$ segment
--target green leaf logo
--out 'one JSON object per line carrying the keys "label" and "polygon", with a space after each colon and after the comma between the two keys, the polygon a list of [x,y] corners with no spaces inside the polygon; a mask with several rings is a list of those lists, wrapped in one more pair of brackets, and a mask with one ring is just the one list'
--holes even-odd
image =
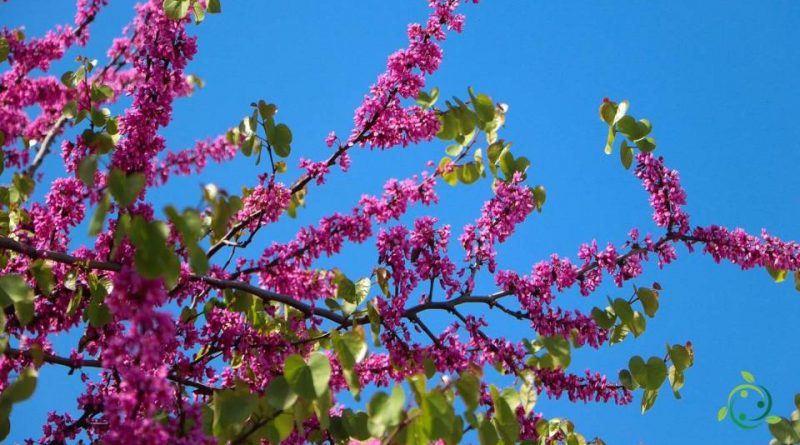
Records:
{"label": "green leaf logo", "polygon": [[[743,429],[752,429],[757,427],[765,421],[772,424],[780,419],[775,420],[776,416],[769,416],[772,406],[772,399],[771,395],[767,389],[760,385],[756,385],[754,376],[749,371],[741,371],[740,373],[745,383],[738,385],[731,390],[728,397],[728,404],[719,409],[717,416],[718,421],[721,421],[728,416],[734,424]],[[754,405],[758,408],[758,412],[754,414],[748,414],[745,410]],[[755,398],[749,397],[755,394]]]}

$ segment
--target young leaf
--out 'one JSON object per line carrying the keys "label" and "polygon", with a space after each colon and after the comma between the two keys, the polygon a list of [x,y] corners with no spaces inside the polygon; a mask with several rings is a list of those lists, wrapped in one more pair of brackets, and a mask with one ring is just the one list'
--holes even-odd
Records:
{"label": "young leaf", "polygon": [[189,0],[164,0],[162,5],[166,16],[171,19],[176,20],[180,20],[186,17],[191,1]]}
{"label": "young leaf", "polygon": [[208,3],[207,8],[207,12],[210,13],[221,13],[221,5],[220,0],[209,0]]}
{"label": "young leaf", "polygon": [[126,208],[132,204],[136,199],[145,185],[145,178],[143,174],[139,173],[134,173],[128,174],[118,169],[112,169],[108,177],[108,186],[111,193],[115,200],[122,208]]}
{"label": "young leaf", "polygon": [[95,236],[102,231],[106,215],[110,207],[110,201],[108,193],[105,193],[99,202],[97,207],[91,218],[89,225],[89,236]]}

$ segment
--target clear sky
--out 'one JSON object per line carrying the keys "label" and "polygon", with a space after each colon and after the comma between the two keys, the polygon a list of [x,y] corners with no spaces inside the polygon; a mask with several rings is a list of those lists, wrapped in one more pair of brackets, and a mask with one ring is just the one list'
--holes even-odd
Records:
{"label": "clear sky", "polygon": [[[543,213],[534,215],[500,251],[501,266],[527,272],[532,264],[554,252],[574,257],[580,242],[622,242],[631,227],[654,231],[646,195],[630,172],[624,172],[617,158],[603,155],[606,126],[598,120],[597,108],[603,96],[631,100],[633,115],[652,120],[659,154],[681,172],[694,224],[722,224],[756,233],[763,227],[786,239],[800,239],[799,127],[800,3],[793,1],[596,1],[550,2],[532,1],[489,1],[466,7],[466,32],[447,39],[443,67],[429,82],[444,94],[465,96],[469,85],[511,106],[503,136],[514,142],[515,152],[531,158],[530,182],[545,184],[549,196]],[[632,355],[663,355],[665,343],[694,342],[696,358],[679,401],[664,387],[654,408],[642,417],[637,402],[628,407],[541,400],[536,407],[548,417],[568,416],[588,438],[598,434],[610,444],[765,443],[770,439],[765,425],[749,432],[715,419],[717,411],[740,380],[739,370],[749,370],[774,398],[773,414],[789,415],[794,394],[800,391],[797,327],[800,297],[790,282],[776,286],[763,271],[742,272],[730,264],[716,265],[709,257],[680,250],[680,261],[660,271],[651,263],[638,284],[662,283],[661,310],[642,337],[608,349],[577,351],[572,369],[578,372],[589,366],[614,376]],[[199,139],[220,134],[248,113],[249,102],[262,98],[280,105],[280,119],[294,131],[292,166],[300,156],[319,160],[329,152],[322,140],[331,129],[346,135],[355,108],[392,51],[404,45],[406,23],[426,18],[425,1],[222,1],[224,13],[190,29],[199,35],[199,53],[188,71],[205,78],[207,88],[177,103],[172,127],[163,132],[171,149],[186,148]],[[444,143],[435,143],[384,152],[355,151],[350,173],[333,172],[326,187],[312,189],[300,219],[273,226],[259,234],[256,245],[289,238],[300,222],[307,224],[332,211],[349,209],[363,192],[377,193],[387,177],[406,177],[423,169],[425,160],[442,158]],[[74,409],[80,387],[77,376],[67,377],[65,369],[45,369],[34,399],[14,408],[10,443],[35,436],[48,410]],[[237,159],[233,164],[209,168],[206,175],[179,179],[152,193],[158,203],[175,202],[189,207],[197,202],[200,184],[213,182],[236,193],[241,185],[253,185],[259,169],[248,159]],[[39,35],[55,24],[71,22],[75,3],[65,0],[14,0],[0,6],[0,26],[26,25],[28,35]],[[489,196],[488,181],[468,187],[440,188],[441,205],[424,211],[454,225],[454,233],[479,214],[480,200]],[[92,43],[74,53],[103,59],[107,45],[131,16],[133,2],[120,0],[101,12],[92,30]],[[368,275],[375,258],[373,246],[347,248],[335,261],[352,276]],[[560,298],[566,307],[605,306],[605,296],[627,296],[631,290],[606,287],[587,300],[569,292]],[[525,324],[514,325],[492,316],[491,332],[534,337]],[[53,155],[44,166],[49,178],[60,170],[59,159]],[[55,344],[66,353],[77,337],[63,335]],[[53,67],[57,75],[72,67],[70,62]],[[87,241],[84,228],[79,228],[78,244]]]}

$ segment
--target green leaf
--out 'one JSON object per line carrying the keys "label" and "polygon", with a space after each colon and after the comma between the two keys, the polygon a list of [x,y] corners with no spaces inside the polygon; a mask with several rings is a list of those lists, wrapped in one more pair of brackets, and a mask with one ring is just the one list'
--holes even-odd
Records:
{"label": "green leaf", "polygon": [[627,325],[621,323],[620,325],[613,327],[610,340],[610,344],[614,344],[622,342],[627,336],[631,332]]}
{"label": "green leaf", "polygon": [[622,369],[619,374],[619,379],[623,386],[627,389],[633,391],[641,386],[634,380],[632,375],[628,369]]}
{"label": "green leaf", "polygon": [[617,105],[610,101],[603,101],[599,107],[599,111],[600,119],[604,122],[610,126],[614,124],[614,119],[617,112]]}
{"label": "green leaf", "polygon": [[460,181],[465,184],[471,184],[477,181],[480,177],[478,169],[474,162],[469,162],[457,168],[457,176]]}
{"label": "green leaf", "polygon": [[630,359],[629,366],[631,373],[637,383],[646,389],[654,390],[658,390],[665,380],[667,375],[667,370],[663,359],[656,357],[651,357],[646,364],[641,357],[635,356]]}
{"label": "green leaf", "polygon": [[6,38],[4,37],[0,37],[0,63],[4,62],[7,58],[10,51],[10,47],[8,42]]}
{"label": "green leaf", "polygon": [[33,191],[35,184],[32,178],[28,174],[15,173],[12,179],[13,188],[17,190],[23,201],[25,200],[30,196]]}
{"label": "green leaf", "polygon": [[639,337],[642,333],[643,334],[646,328],[646,320],[640,312],[636,311],[633,313],[633,317],[629,326],[635,337]]}
{"label": "green leaf", "polygon": [[451,403],[445,397],[443,393],[439,390],[434,390],[422,397],[421,407],[422,411],[421,418],[423,432],[430,440],[445,439],[451,435],[453,427],[455,423],[455,417]]}
{"label": "green leaf", "polygon": [[50,296],[54,286],[54,277],[50,265],[43,260],[40,259],[33,262],[30,267],[30,270],[36,282],[38,288],[45,296]]}
{"label": "green leaf", "polygon": [[452,144],[445,149],[445,151],[447,155],[455,157],[459,155],[463,149],[463,146],[459,144]]}
{"label": "green leaf", "polygon": [[98,157],[95,155],[90,155],[83,158],[80,162],[77,169],[78,176],[81,181],[88,187],[93,187],[95,178],[95,173],[97,169],[97,165]]}
{"label": "green leaf", "polygon": [[345,276],[342,272],[337,271],[334,280],[336,287],[336,298],[341,299],[350,303],[356,303],[356,292],[355,283]]}
{"label": "green leaf", "polygon": [[567,339],[559,335],[543,337],[540,340],[542,344],[546,349],[548,353],[540,359],[539,364],[540,367],[550,369],[565,369],[569,366],[571,359],[570,345]]}
{"label": "green leaf", "polygon": [[[239,197],[232,196],[227,199],[221,197],[214,202],[214,211],[213,211],[211,224],[215,239],[219,239],[227,232],[228,224],[232,216],[242,209],[243,203]],[[298,196],[295,193],[293,200]]]}
{"label": "green leaf", "polygon": [[514,164],[514,168],[515,172],[519,172],[523,174],[524,178],[527,171],[531,164],[530,160],[523,156],[521,156],[515,160]]}
{"label": "green leaf", "polygon": [[308,401],[312,401],[323,394],[327,388],[331,373],[331,368],[328,359],[325,355],[318,352],[313,352],[309,357],[308,364],[297,354],[290,355],[285,361],[284,375],[291,388],[300,396]]}
{"label": "green leaf", "polygon": [[4,440],[8,435],[10,432],[10,421],[8,417],[4,417],[0,418],[0,440]]}
{"label": "green leaf", "polygon": [[787,418],[780,417],[778,422],[773,423],[769,423],[768,427],[773,436],[779,443],[786,444],[794,444],[800,442],[800,435],[794,429],[791,422]]}
{"label": "green leaf", "polygon": [[621,298],[616,298],[612,303],[612,307],[615,313],[620,319],[622,322],[630,327],[633,320],[633,311],[629,302]]}
{"label": "green leaf", "polygon": [[373,343],[376,347],[380,346],[380,338],[381,318],[379,313],[375,306],[374,302],[370,302],[367,306],[367,312],[370,323],[371,333],[373,339]]}
{"label": "green leaf", "polygon": [[443,140],[454,140],[460,131],[460,124],[453,111],[452,110],[439,114],[440,127],[437,133],[437,137]]}
{"label": "green leaf", "polygon": [[658,357],[651,357],[648,361],[647,365],[648,369],[649,389],[658,389],[667,378],[667,369],[664,360]]}
{"label": "green leaf", "polygon": [[367,345],[364,340],[363,335],[356,331],[350,331],[340,335],[338,331],[334,331],[334,346],[341,362],[346,363],[349,367],[359,363],[367,356]]}
{"label": "green leaf", "polygon": [[546,189],[540,185],[533,188],[533,195],[536,202],[537,209],[541,210],[546,200]]}
{"label": "green leaf", "polygon": [[717,420],[720,421],[724,420],[727,416],[728,411],[727,406],[722,406],[718,411],[717,416]]}
{"label": "green leaf", "polygon": [[365,300],[368,296],[371,288],[371,281],[369,277],[365,277],[360,279],[354,283],[355,289],[355,295],[357,304],[359,304]]}
{"label": "green leaf", "polygon": [[616,105],[616,110],[612,124],[616,124],[624,117],[625,117],[630,105],[628,100],[624,100]]}
{"label": "green leaf", "polygon": [[3,391],[2,398],[6,398],[13,403],[18,403],[29,399],[33,394],[36,388],[38,373],[34,368],[27,368],[20,372],[16,380]]}
{"label": "green leaf", "polygon": [[446,166],[452,163],[451,159],[447,157],[443,157],[440,161],[438,168],[443,172],[442,177],[446,183],[454,187],[458,182],[457,167],[449,171],[445,171]]}
{"label": "green leaf", "polygon": [[405,395],[402,389],[399,385],[395,385],[390,396],[381,391],[377,392],[370,400],[367,411],[369,416],[367,427],[370,433],[374,437],[382,436],[384,432],[400,423],[403,407],[405,400]]}
{"label": "green leaf", "polygon": [[358,440],[365,440],[371,437],[368,428],[368,417],[367,413],[363,412],[354,413],[351,409],[346,409],[342,417],[344,429],[349,435]]}
{"label": "green leaf", "polygon": [[456,141],[462,144],[466,144],[470,140],[477,125],[478,116],[465,105],[461,105],[460,107],[454,110],[455,116],[458,120],[459,126],[459,133],[456,138]]}
{"label": "green leaf", "polygon": [[482,445],[494,445],[498,443],[499,439],[497,433],[497,431],[490,421],[486,420],[482,420],[478,427],[478,431],[479,443]]}
{"label": "green leaf", "polygon": [[290,413],[281,413],[266,425],[266,437],[269,439],[270,443],[280,443],[290,436],[294,428],[295,422],[294,415]]}
{"label": "green leaf", "polygon": [[141,216],[137,215],[132,220],[127,235],[136,247],[134,262],[136,269],[143,277],[152,279],[163,278],[168,288],[172,288],[177,282],[180,272],[180,262],[175,252],[168,243],[169,229],[164,222],[156,220],[148,222]]}
{"label": "green leaf", "polygon": [[767,266],[766,269],[769,274],[773,279],[776,283],[780,283],[786,280],[788,272],[787,270],[774,269],[774,268]]}
{"label": "green leaf", "polygon": [[108,177],[108,183],[109,189],[113,197],[122,208],[126,208],[134,202],[142,190],[145,184],[145,178],[143,174],[139,173],[134,173],[128,174],[118,169],[112,169]]}
{"label": "green leaf", "polygon": [[3,307],[13,304],[18,320],[23,326],[28,324],[33,319],[34,313],[34,292],[27,284],[22,276],[15,274],[0,276],[0,301]]}
{"label": "green leaf", "polygon": [[105,286],[101,283],[92,275],[89,281],[89,287],[91,298],[86,310],[84,313],[84,317],[92,327],[100,328],[107,324],[111,319],[111,314],[109,308],[104,302],[105,297],[109,294]]}
{"label": "green leaf", "polygon": [[291,407],[297,401],[297,395],[289,386],[287,381],[284,376],[277,376],[269,384],[266,391],[266,398],[269,405],[278,410],[285,410]]}
{"label": "green leaf", "polygon": [[524,378],[519,393],[519,398],[525,414],[529,415],[532,411],[538,399],[538,391],[535,382],[533,378]]}
{"label": "green leaf", "polygon": [[659,307],[659,303],[658,301],[659,295],[657,291],[647,288],[641,287],[636,290],[637,295],[639,299],[642,303],[645,313],[650,317],[654,317]]}
{"label": "green leaf", "polygon": [[646,137],[635,141],[636,146],[643,152],[648,153],[653,151],[656,147],[656,142],[654,138],[650,137]]}
{"label": "green leaf", "polygon": [[274,127],[274,130],[268,133],[268,140],[274,149],[276,154],[281,157],[285,157],[289,156],[291,149],[290,145],[293,138],[291,130],[284,124],[279,124]]}
{"label": "green leaf", "polygon": [[753,383],[755,380],[753,376],[750,372],[745,371],[741,371],[741,375],[742,377],[746,382]]}
{"label": "green leaf", "polygon": [[615,323],[616,319],[616,315],[607,310],[603,310],[596,307],[592,309],[591,314],[593,318],[597,325],[603,329],[610,329]]}
{"label": "green leaf", "polygon": [[327,388],[330,380],[332,371],[328,357],[320,352],[314,352],[310,354],[308,361],[308,365],[311,371],[311,375],[313,382],[314,390],[318,397],[323,394]]}
{"label": "green leaf", "polygon": [[642,396],[641,409],[641,413],[643,414],[651,408],[655,402],[658,395],[658,389],[649,389],[645,390]]}
{"label": "green leaf", "polygon": [[630,140],[635,141],[645,136],[646,136],[646,128],[638,123],[633,117],[629,116],[623,116],[616,124],[616,130],[628,137]]}
{"label": "green leaf", "polygon": [[498,433],[502,441],[507,444],[515,444],[519,436],[519,424],[516,415],[505,399],[500,396],[496,387],[491,385],[490,390],[495,410],[494,415],[494,422]]}
{"label": "green leaf", "polygon": [[92,109],[90,112],[90,119],[93,125],[97,127],[104,127],[108,118],[110,117],[110,111],[106,108],[101,109]]}
{"label": "green leaf", "polygon": [[189,7],[191,3],[190,0],[164,0],[163,4],[163,8],[165,13],[168,18],[175,20],[180,20],[184,18],[188,12]]}
{"label": "green leaf", "polygon": [[204,20],[205,16],[205,12],[202,6],[199,2],[197,2],[192,5],[195,18],[195,23],[198,24],[202,22]]}
{"label": "green leaf", "polygon": [[495,113],[495,106],[491,98],[485,95],[481,94],[480,95],[472,97],[473,106],[475,110],[479,120],[483,122],[490,122],[494,119]]}
{"label": "green leaf", "polygon": [[200,275],[206,274],[209,268],[208,258],[205,253],[198,245],[198,240],[202,236],[205,229],[202,219],[198,212],[192,209],[185,209],[182,214],[178,214],[174,207],[170,206],[165,208],[165,212],[172,223],[181,235],[181,240],[186,249],[190,266],[193,272]]}
{"label": "green leaf", "polygon": [[207,8],[207,12],[210,13],[220,13],[222,12],[220,0],[209,0],[208,3]]}
{"label": "green leaf", "polygon": [[95,133],[89,130],[85,130],[82,135],[86,140],[87,145],[96,150],[100,153],[103,154],[110,152],[115,146],[115,138],[109,134],[104,132]]}
{"label": "green leaf", "polygon": [[680,345],[674,345],[668,349],[668,353],[670,358],[672,362],[678,370],[683,370],[691,366],[691,359],[690,355],[688,351],[684,346]]}
{"label": "green leaf", "polygon": [[475,410],[479,405],[481,393],[480,392],[480,379],[471,372],[463,372],[456,382],[456,387],[467,408],[471,411]]}
{"label": "green leaf", "polygon": [[[113,89],[107,85],[92,84],[91,93],[91,98],[93,102],[102,102],[107,100],[113,97],[114,93]],[[101,112],[104,116],[104,121],[108,119],[110,115],[110,110],[104,107]]]}
{"label": "green leaf", "polygon": [[606,144],[604,150],[604,151],[606,155],[610,155],[613,151],[613,145],[615,141],[616,135],[616,131],[614,127],[610,125],[608,132]]}
{"label": "green leaf", "polygon": [[625,169],[629,169],[632,164],[634,153],[633,148],[627,145],[627,141],[623,140],[620,147],[620,155],[621,161]]}
{"label": "green leaf", "polygon": [[338,331],[333,331],[332,337],[334,349],[341,365],[343,374],[348,385],[353,395],[357,398],[360,391],[360,383],[358,378],[353,369],[356,364],[361,362],[366,356],[367,352],[367,345],[363,337],[363,330],[359,331],[351,331],[340,335]]}
{"label": "green leaf", "polygon": [[503,173],[506,180],[507,181],[511,179],[515,170],[516,164],[513,156],[508,148],[505,148],[500,154],[498,160],[498,165]]}
{"label": "green leaf", "polygon": [[685,375],[682,370],[679,369],[674,366],[670,366],[668,374],[670,385],[674,395],[677,399],[681,398],[679,391],[683,386],[685,381]]}
{"label": "green leaf", "polygon": [[242,382],[237,382],[235,389],[227,389],[214,392],[212,403],[212,409],[214,413],[213,430],[215,435],[225,437],[223,433],[234,429],[245,422],[254,412],[258,402],[258,397],[250,391],[246,384]]}
{"label": "green leaf", "polygon": [[434,87],[430,94],[424,91],[420,91],[416,99],[416,103],[425,109],[430,109],[435,104],[438,99],[439,95],[439,88]]}
{"label": "green leaf", "polygon": [[89,225],[89,236],[95,236],[102,231],[106,215],[110,207],[110,201],[108,193],[105,193],[99,202],[97,207],[91,218]]}
{"label": "green leaf", "polygon": [[[119,130],[118,125],[118,119],[115,117],[111,117],[113,118],[109,118],[106,124],[106,129],[107,131],[110,135],[117,135]],[[113,140],[113,136],[112,136],[112,140]]]}

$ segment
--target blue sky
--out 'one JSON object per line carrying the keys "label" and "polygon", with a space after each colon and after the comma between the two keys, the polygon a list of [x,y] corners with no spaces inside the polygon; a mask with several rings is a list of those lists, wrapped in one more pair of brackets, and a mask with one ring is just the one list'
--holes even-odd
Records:
{"label": "blue sky", "polygon": [[[721,224],[757,232],[763,227],[786,239],[799,238],[800,186],[796,173],[800,160],[800,90],[796,87],[800,66],[800,3],[786,0],[767,2],[720,1],[596,2],[494,1],[466,7],[466,32],[447,39],[443,68],[429,81],[446,95],[465,95],[469,85],[511,106],[503,136],[514,142],[515,152],[531,158],[530,182],[544,184],[549,193],[544,213],[533,216],[500,252],[501,266],[528,272],[530,265],[554,252],[573,257],[580,243],[592,240],[620,243],[631,226],[654,231],[646,195],[631,173],[623,170],[616,156],[606,157],[602,150],[606,128],[595,113],[602,97],[631,100],[633,115],[651,119],[661,155],[681,174],[694,224]],[[800,386],[795,335],[800,296],[790,283],[774,285],[764,271],[742,272],[730,264],[716,265],[709,257],[680,250],[680,260],[661,271],[652,263],[637,283],[646,285],[657,279],[663,286],[661,309],[644,336],[601,351],[580,350],[573,361],[574,372],[589,367],[615,375],[631,355],[663,355],[664,343],[695,343],[696,365],[688,371],[682,400],[674,400],[665,387],[653,409],[642,417],[636,404],[626,407],[541,400],[537,406],[547,417],[567,416],[588,436],[600,435],[610,444],[767,443],[766,426],[748,432],[715,419],[731,388],[740,383],[739,370],[748,370],[774,395],[774,414],[788,415]],[[220,134],[248,113],[249,102],[262,98],[280,105],[280,119],[294,131],[292,166],[300,156],[318,160],[329,153],[322,140],[331,129],[345,135],[351,126],[352,112],[385,64],[386,55],[405,44],[405,24],[426,18],[425,1],[246,2],[223,0],[224,12],[191,29],[198,34],[200,51],[188,71],[206,79],[207,88],[176,104],[173,126],[163,132],[171,149],[185,148],[199,139]],[[333,173],[325,187],[313,189],[299,220],[284,222],[261,232],[257,243],[288,239],[297,227],[335,210],[350,209],[363,192],[377,193],[387,177],[407,177],[443,155],[444,144],[434,143],[383,152],[355,151],[349,174]],[[14,408],[11,443],[37,434],[47,411],[73,409],[79,383],[62,369],[45,369],[35,399]],[[239,158],[232,164],[210,167],[202,177],[181,178],[152,193],[156,203],[196,204],[201,183],[213,182],[232,191],[256,183],[253,160]],[[26,25],[28,35],[40,35],[55,24],[72,21],[74,3],[63,0],[15,1],[0,6],[0,26]],[[412,214],[430,213],[453,225],[455,233],[478,214],[481,201],[490,195],[487,181],[468,187],[440,187],[441,205]],[[99,15],[89,47],[73,53],[104,59],[106,46],[131,16],[133,2],[119,0]],[[321,265],[337,264],[354,277],[368,274],[375,260],[374,249],[370,245],[347,248],[339,258]],[[605,287],[588,301],[571,292],[560,297],[566,308],[604,305],[606,295],[625,296],[630,290]],[[533,337],[525,325],[513,325],[491,315],[492,333]],[[44,168],[49,178],[59,173],[59,158],[51,156]],[[67,352],[75,336],[62,336],[55,343]],[[54,66],[56,75],[72,67],[69,63]],[[87,241],[81,227],[77,243]],[[429,319],[437,327],[446,320]]]}

